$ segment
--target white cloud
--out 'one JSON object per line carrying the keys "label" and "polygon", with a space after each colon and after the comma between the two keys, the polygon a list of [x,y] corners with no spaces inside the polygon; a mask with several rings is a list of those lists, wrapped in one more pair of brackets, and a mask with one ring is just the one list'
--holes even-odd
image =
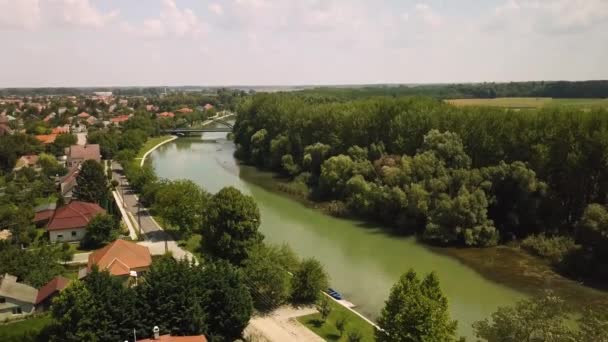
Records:
{"label": "white cloud", "polygon": [[151,18],[145,19],[141,25],[135,25],[128,23],[123,23],[122,27],[124,31],[138,36],[159,38],[171,36],[180,37],[191,37],[196,38],[204,33],[204,25],[195,13],[189,8],[180,9],[176,4],[174,0],[163,0],[161,10],[158,18]]}
{"label": "white cloud", "polygon": [[510,0],[495,9],[494,15],[486,26],[493,29],[509,29],[524,32],[535,32],[545,34],[561,34],[578,33],[600,25],[608,25],[608,1],[604,0]]}
{"label": "white cloud", "polygon": [[208,7],[211,12],[216,15],[220,15],[220,16],[224,14],[223,8],[220,4],[216,3],[213,3],[208,6]]}
{"label": "white cloud", "polygon": [[434,11],[429,5],[421,3],[415,5],[415,9],[417,14],[422,18],[425,23],[433,27],[438,27],[442,24],[442,20],[441,16]]}
{"label": "white cloud", "polygon": [[36,28],[39,26],[41,19],[41,15],[40,4],[38,0],[0,0],[0,28],[17,29],[24,29],[31,30]]}
{"label": "white cloud", "polygon": [[53,21],[69,27],[95,28],[99,28],[103,27],[118,16],[119,12],[115,10],[108,13],[103,13],[93,6],[89,0],[50,0],[49,3],[53,10],[49,11]]}

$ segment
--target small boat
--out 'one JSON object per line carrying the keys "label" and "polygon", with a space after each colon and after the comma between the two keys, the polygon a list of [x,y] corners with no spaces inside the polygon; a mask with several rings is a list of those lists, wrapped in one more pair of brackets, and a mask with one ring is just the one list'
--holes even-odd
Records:
{"label": "small boat", "polygon": [[331,288],[329,288],[326,292],[333,298],[339,300],[343,299],[342,298],[342,295],[338,292]]}

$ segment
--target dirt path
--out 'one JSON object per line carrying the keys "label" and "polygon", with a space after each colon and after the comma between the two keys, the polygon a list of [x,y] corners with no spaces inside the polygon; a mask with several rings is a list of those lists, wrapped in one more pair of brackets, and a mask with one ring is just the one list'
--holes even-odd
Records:
{"label": "dirt path", "polygon": [[301,308],[295,308],[291,306],[284,306],[265,316],[257,316],[252,319],[245,331],[245,336],[254,341],[270,341],[275,342],[292,341],[319,342],[324,340],[313,332],[298,322],[295,318],[306,315],[316,313],[316,309],[311,307]]}

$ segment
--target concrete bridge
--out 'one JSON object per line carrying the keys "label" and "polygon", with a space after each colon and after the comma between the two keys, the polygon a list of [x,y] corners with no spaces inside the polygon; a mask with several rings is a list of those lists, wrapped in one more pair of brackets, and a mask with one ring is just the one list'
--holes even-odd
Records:
{"label": "concrete bridge", "polygon": [[167,129],[161,130],[162,133],[176,135],[181,136],[206,133],[207,132],[232,132],[233,125],[228,122],[221,119],[212,119],[213,122],[223,125],[223,127],[208,128],[202,127],[204,128],[179,128]]}

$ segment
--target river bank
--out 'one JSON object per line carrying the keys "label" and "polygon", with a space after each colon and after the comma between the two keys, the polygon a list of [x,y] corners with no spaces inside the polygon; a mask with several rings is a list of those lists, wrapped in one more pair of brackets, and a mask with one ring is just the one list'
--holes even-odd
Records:
{"label": "river bank", "polygon": [[[495,247],[479,248],[436,247],[420,242],[424,246],[435,253],[448,256],[455,259],[473,269],[486,279],[512,288],[532,296],[542,294],[545,290],[550,290],[564,299],[572,308],[579,309],[586,306],[590,306],[596,309],[605,310],[608,306],[608,293],[585,285],[581,283],[563,276],[556,272],[550,264],[544,259],[531,255],[516,245],[500,245]],[[325,202],[314,202],[304,196],[298,191],[292,191],[293,187],[287,180],[273,173],[258,170],[251,166],[240,165],[240,177],[265,189],[289,198],[326,215],[333,215],[335,209],[333,204]]]}

